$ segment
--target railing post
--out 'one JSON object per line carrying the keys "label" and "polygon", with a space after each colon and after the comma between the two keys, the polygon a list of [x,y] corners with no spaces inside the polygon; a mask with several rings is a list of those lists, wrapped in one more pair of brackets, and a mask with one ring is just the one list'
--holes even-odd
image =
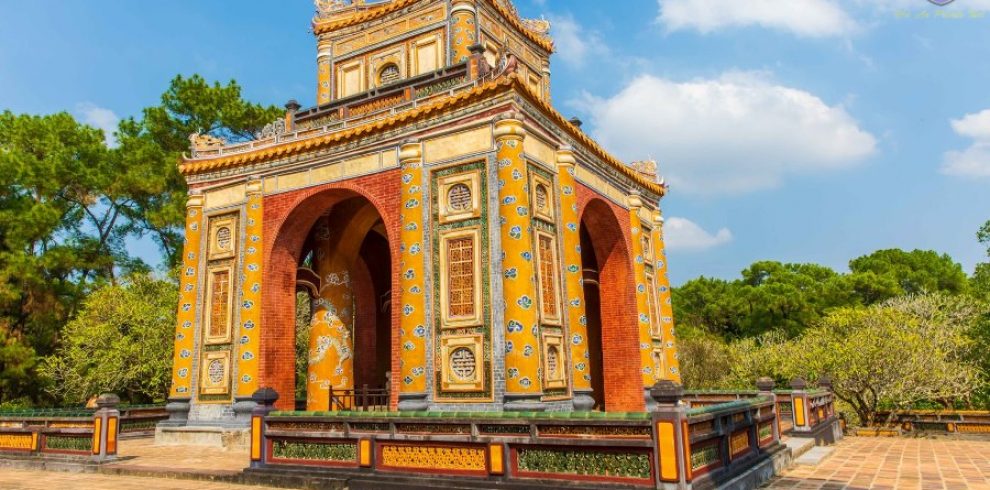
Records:
{"label": "railing post", "polygon": [[691,488],[691,478],[689,473],[691,468],[687,413],[686,407],[681,401],[684,391],[680,385],[670,380],[659,380],[650,390],[650,394],[656,405],[651,417],[654,436],[657,472],[656,488],[667,490],[685,490]]}
{"label": "railing post", "polygon": [[[762,377],[757,380],[756,385],[759,392],[759,396],[770,398],[772,404],[774,416],[773,421],[773,432],[775,441],[780,441],[780,415],[777,404],[777,399],[776,395],[773,391],[775,384],[771,378],[767,377]],[[759,439],[757,429],[757,440]],[[759,441],[757,441],[757,445],[759,445]]]}
{"label": "railing post", "polygon": [[265,418],[270,412],[274,410],[274,405],[279,397],[278,393],[272,388],[261,388],[252,395],[252,399],[256,405],[252,411],[251,418],[250,468],[261,468],[266,464],[268,455],[268,445],[267,438],[265,434]]}
{"label": "railing post", "polygon": [[792,406],[793,429],[794,433],[811,432],[809,412],[808,395],[806,390],[807,384],[803,378],[798,377],[793,379],[791,382],[792,393],[791,394]]}
{"label": "railing post", "polygon": [[101,394],[96,401],[98,409],[94,414],[94,428],[92,454],[94,460],[100,462],[116,459],[120,413],[117,408],[121,400],[116,394]]}

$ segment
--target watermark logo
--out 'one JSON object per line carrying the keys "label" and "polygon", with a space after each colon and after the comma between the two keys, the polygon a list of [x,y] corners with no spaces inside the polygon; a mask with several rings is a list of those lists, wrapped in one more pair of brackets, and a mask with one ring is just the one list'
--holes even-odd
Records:
{"label": "watermark logo", "polygon": [[940,7],[945,6],[953,2],[955,0],[927,0],[931,3]]}

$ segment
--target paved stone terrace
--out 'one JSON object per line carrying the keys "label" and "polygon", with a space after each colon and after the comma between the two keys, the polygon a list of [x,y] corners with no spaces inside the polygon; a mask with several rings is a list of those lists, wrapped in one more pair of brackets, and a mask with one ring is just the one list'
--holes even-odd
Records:
{"label": "paved stone terrace", "polygon": [[224,483],[149,477],[79,473],[71,473],[37,470],[28,470],[5,468],[0,472],[0,488],[7,490],[151,490],[240,490],[266,489],[270,487],[251,486]]}
{"label": "paved stone terrace", "polygon": [[767,486],[773,488],[840,490],[877,489],[917,490],[942,489],[990,490],[990,441],[941,439],[847,437],[838,444],[834,453],[817,466],[797,466]]}

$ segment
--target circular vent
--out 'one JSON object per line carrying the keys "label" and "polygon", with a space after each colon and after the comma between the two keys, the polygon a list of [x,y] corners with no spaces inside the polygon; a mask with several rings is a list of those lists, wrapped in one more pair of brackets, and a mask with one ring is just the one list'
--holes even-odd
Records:
{"label": "circular vent", "polygon": [[466,184],[459,183],[450,187],[448,191],[448,206],[451,211],[465,211],[470,209],[472,205],[472,197],[471,190]]}
{"label": "circular vent", "polygon": [[454,350],[450,356],[450,368],[453,374],[458,378],[462,380],[473,380],[475,376],[475,367],[476,359],[473,351],[465,347],[461,347]]}
{"label": "circular vent", "polygon": [[389,64],[383,68],[380,72],[379,79],[380,85],[387,85],[394,82],[398,81],[401,77],[399,69],[395,64]]}
{"label": "circular vent", "polygon": [[228,227],[222,227],[217,230],[216,237],[216,245],[219,250],[230,250],[232,239],[231,229]]}
{"label": "circular vent", "polygon": [[222,382],[224,373],[224,367],[222,362],[218,359],[213,359],[210,363],[208,367],[208,376],[210,381],[214,384],[218,384]]}

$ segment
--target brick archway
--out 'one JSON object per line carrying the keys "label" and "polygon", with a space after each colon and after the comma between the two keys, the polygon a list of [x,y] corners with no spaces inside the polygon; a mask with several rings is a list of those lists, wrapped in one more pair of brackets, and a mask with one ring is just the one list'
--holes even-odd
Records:
{"label": "brick archway", "polygon": [[[277,409],[290,410],[294,408],[295,379],[295,335],[296,273],[305,241],[316,220],[334,205],[350,198],[363,197],[377,210],[384,223],[392,270],[399,270],[400,217],[398,212],[400,189],[399,171],[394,170],[372,175],[265,197],[264,235],[265,253],[262,304],[260,378],[260,386],[273,388],[281,395],[276,405]],[[393,309],[391,317],[391,372],[398,372],[399,316],[397,309]],[[398,384],[395,378],[391,384],[393,406],[397,396]],[[399,291],[398,275],[392,274],[392,291]]]}
{"label": "brick archway", "polygon": [[[604,393],[604,402],[606,411],[644,411],[645,407],[642,383],[635,290],[630,249],[630,237],[628,211],[608,202],[586,187],[578,185],[578,199],[580,222],[593,248],[593,257],[598,269],[598,301],[600,305],[600,339],[589,339],[589,347],[600,345],[600,374]],[[586,304],[595,305],[595,298],[586,298]],[[594,327],[589,325],[589,338]],[[589,319],[593,317],[595,312],[591,312]],[[592,352],[592,357],[599,354]]]}

